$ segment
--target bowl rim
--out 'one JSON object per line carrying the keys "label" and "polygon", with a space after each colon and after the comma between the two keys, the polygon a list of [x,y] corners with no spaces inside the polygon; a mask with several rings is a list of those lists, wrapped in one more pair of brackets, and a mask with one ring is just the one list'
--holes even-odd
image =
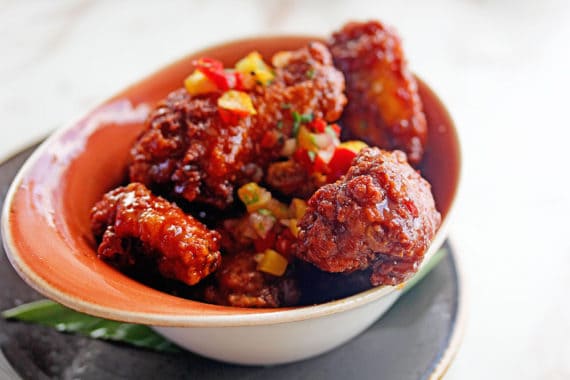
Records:
{"label": "bowl rim", "polygon": [[[10,215],[13,201],[22,181],[49,145],[56,141],[64,134],[75,127],[82,118],[119,97],[125,91],[159,72],[177,64],[186,59],[187,56],[198,54],[202,51],[253,40],[291,38],[323,40],[321,36],[301,34],[251,36],[214,43],[190,52],[142,77],[96,106],[89,109],[51,133],[34,151],[26,160],[14,178],[4,199],[0,224],[3,245],[8,259],[21,278],[30,286],[41,294],[74,310],[106,319],[149,325],[176,327],[224,327],[269,325],[294,322],[323,317],[353,309],[380,299],[394,292],[401,292],[409,280],[396,286],[384,286],[374,287],[350,296],[320,304],[272,309],[261,309],[257,312],[242,314],[207,315],[203,316],[195,315],[162,314],[121,310],[86,301],[68,294],[51,285],[22,261],[21,253],[16,247],[12,236]],[[464,164],[460,139],[453,117],[432,86],[417,76],[415,76],[431,93],[441,106],[453,130],[453,138],[457,147],[457,179],[447,213],[422,261],[421,268],[445,241],[450,220],[455,209],[462,182]],[[1,164],[16,154],[12,151],[0,159]]]}

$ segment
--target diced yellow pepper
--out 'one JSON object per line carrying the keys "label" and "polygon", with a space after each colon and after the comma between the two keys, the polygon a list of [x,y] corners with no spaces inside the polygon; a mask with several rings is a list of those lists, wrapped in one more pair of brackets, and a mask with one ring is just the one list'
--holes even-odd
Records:
{"label": "diced yellow pepper", "polygon": [[298,237],[299,232],[298,221],[297,219],[290,219],[289,222],[289,228],[294,237]]}
{"label": "diced yellow pepper", "polygon": [[246,79],[249,78],[256,82],[257,82],[264,86],[268,85],[275,77],[271,68],[271,67],[266,64],[261,56],[258,52],[255,51],[250,53],[245,57],[236,63],[235,68],[238,72],[242,73]]}
{"label": "diced yellow pepper", "polygon": [[257,270],[276,276],[282,276],[285,272],[287,268],[288,262],[286,258],[281,255],[277,252],[271,249],[264,250],[263,258],[259,261],[257,266]]}
{"label": "diced yellow pepper", "polygon": [[185,87],[189,94],[193,96],[208,93],[215,92],[218,90],[217,86],[200,71],[196,69],[192,74],[185,79],[184,83]]}
{"label": "diced yellow pepper", "polygon": [[238,189],[238,196],[242,202],[246,205],[248,212],[251,213],[265,207],[272,198],[271,193],[254,182],[251,182],[245,185],[244,185]]}
{"label": "diced yellow pepper", "polygon": [[246,93],[241,91],[233,90],[229,90],[224,93],[217,101],[218,107],[231,111],[240,115],[253,115],[257,113],[254,107],[250,96]]}
{"label": "diced yellow pepper", "polygon": [[368,145],[362,141],[358,140],[351,140],[343,142],[339,145],[339,147],[347,149],[355,153],[359,153],[361,149],[368,147]]}
{"label": "diced yellow pepper", "polygon": [[307,204],[304,200],[297,198],[293,198],[293,199],[290,205],[290,210],[291,216],[298,220],[302,219],[305,213],[307,208]]}

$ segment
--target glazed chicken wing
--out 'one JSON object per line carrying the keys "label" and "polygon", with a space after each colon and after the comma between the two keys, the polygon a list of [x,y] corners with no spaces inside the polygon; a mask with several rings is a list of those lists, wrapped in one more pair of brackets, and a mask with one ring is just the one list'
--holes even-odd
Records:
{"label": "glazed chicken wing", "polygon": [[174,205],[163,199],[155,196],[141,183],[132,183],[125,187],[120,187],[109,192],[93,208],[91,214],[92,230],[96,238],[101,241],[97,251],[98,257],[121,269],[132,267],[139,261],[150,261],[156,264],[159,271],[163,276],[181,281],[189,285],[195,284],[215,270],[220,264],[221,255],[219,251],[220,237],[217,232],[208,230],[205,226]]}
{"label": "glazed chicken wing", "polygon": [[295,160],[289,160],[285,161],[280,161],[272,163],[267,169],[267,173],[264,181],[272,188],[287,196],[300,197],[298,198],[307,199],[320,187],[326,183],[326,176],[322,175],[308,173],[310,172]]}
{"label": "glazed chicken wing", "polygon": [[346,78],[347,94],[349,101],[342,117],[342,122],[352,138],[362,139],[371,144],[387,150],[398,149],[406,152],[410,163],[417,164],[421,161],[427,134],[427,126],[415,79],[408,69],[400,40],[393,30],[376,21],[363,23],[352,22],[347,24],[339,31],[333,34],[329,44],[335,65],[342,70]]}
{"label": "glazed chicken wing", "polygon": [[131,150],[130,179],[154,188],[159,187],[189,201],[199,201],[223,208],[233,202],[234,187],[251,181],[260,182],[267,165],[278,157],[285,139],[291,135],[294,124],[294,116],[307,114],[330,121],[338,119],[346,101],[344,94],[344,76],[333,66],[330,51],[321,43],[311,43],[306,47],[296,51],[280,53],[274,60],[275,78],[268,86],[258,86],[247,92],[257,113],[229,122],[221,117],[216,105],[221,93],[215,93],[193,96],[183,89],[173,92],[151,113],[144,131]]}
{"label": "glazed chicken wing", "polygon": [[402,282],[415,273],[440,223],[441,218],[435,207],[430,185],[407,162],[405,153],[398,151],[389,152],[374,148],[364,148],[355,159],[347,174],[336,182],[322,187],[308,200],[308,208],[300,224],[297,256],[328,272],[351,272],[372,267],[371,285],[394,285]]}

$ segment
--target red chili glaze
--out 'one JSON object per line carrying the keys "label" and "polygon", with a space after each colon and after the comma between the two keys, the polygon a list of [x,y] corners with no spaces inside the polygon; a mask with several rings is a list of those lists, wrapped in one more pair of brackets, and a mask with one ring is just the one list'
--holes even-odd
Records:
{"label": "red chili glaze", "polygon": [[219,250],[220,236],[216,231],[210,231],[202,224],[184,212],[175,205],[159,197],[153,196],[146,187],[139,183],[132,183],[125,187],[120,187],[109,192],[93,207],[91,215],[92,231],[101,242],[97,250],[98,257],[121,269],[132,267],[140,261],[155,261],[162,276],[176,279],[190,285],[196,284],[219,266],[221,257]]}
{"label": "red chili glaze", "polygon": [[131,150],[130,180],[143,183],[150,187],[165,186],[173,193],[189,201],[199,201],[223,208],[233,202],[234,187],[251,181],[259,182],[269,163],[277,158],[285,139],[291,135],[293,126],[293,113],[308,114],[330,121],[338,119],[346,102],[343,75],[333,67],[330,53],[323,44],[314,42],[301,49],[292,52],[275,70],[276,77],[268,87],[256,86],[249,94],[257,114],[226,122],[221,118],[217,105],[218,93],[192,97],[183,89],[173,92],[155,108],[148,120],[144,131]]}
{"label": "red chili glaze", "polygon": [[351,22],[347,24],[339,31],[333,34],[329,44],[336,66],[341,69],[346,78],[348,103],[342,118],[342,123],[351,138],[362,139],[370,144],[387,150],[398,149],[406,152],[411,163],[418,164],[422,158],[427,135],[427,125],[418,91],[416,80],[408,69],[400,40],[395,31],[375,20],[364,23]]}
{"label": "red chili glaze", "polygon": [[298,257],[328,272],[351,272],[372,267],[373,271],[370,280],[372,285],[394,285],[402,282],[415,273],[440,224],[441,217],[435,206],[429,183],[425,180],[407,163],[405,154],[400,151],[387,152],[376,148],[365,148],[357,156],[347,174],[335,183],[323,186],[309,199],[306,213],[299,225]]}

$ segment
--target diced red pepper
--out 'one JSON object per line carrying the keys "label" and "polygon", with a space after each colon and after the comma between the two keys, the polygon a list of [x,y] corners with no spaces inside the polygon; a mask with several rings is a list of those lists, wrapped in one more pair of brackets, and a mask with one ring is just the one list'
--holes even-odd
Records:
{"label": "diced red pepper", "polygon": [[198,59],[197,59],[192,62],[195,67],[201,70],[222,71],[224,68],[223,63],[220,61],[212,58],[206,57],[202,57]]}
{"label": "diced red pepper", "polygon": [[241,73],[237,71],[232,72],[232,73],[235,78],[235,85],[234,89],[242,91],[246,90],[244,75]]}
{"label": "diced red pepper", "polygon": [[256,252],[262,252],[266,250],[267,249],[271,249],[274,247],[276,240],[277,237],[275,232],[272,228],[267,234],[265,238],[259,238],[255,240],[254,239],[254,244]]}
{"label": "diced red pepper", "polygon": [[198,71],[200,71],[217,86],[219,90],[224,91],[231,89],[243,90],[243,79],[240,73],[230,70],[224,70],[223,63],[217,60],[210,58],[205,57],[192,61]]}
{"label": "diced red pepper", "polygon": [[324,133],[326,129],[327,124],[326,121],[320,118],[316,118],[312,120],[309,125],[314,132],[319,133]]}
{"label": "diced red pepper", "polygon": [[309,155],[309,151],[306,149],[300,148],[298,149],[297,149],[293,155],[294,160],[295,160],[303,166],[306,170],[311,171],[313,166],[313,163]]}
{"label": "diced red pepper", "polygon": [[294,256],[295,247],[294,243],[295,243],[297,239],[292,233],[289,229],[284,229],[277,237],[275,243],[275,250],[282,255],[289,261],[293,261],[292,260]]}
{"label": "diced red pepper", "polygon": [[225,124],[232,125],[237,125],[239,122],[243,117],[243,116],[231,110],[224,109],[222,108],[218,108],[218,112],[221,118]]}
{"label": "diced red pepper", "polygon": [[338,146],[335,150],[331,159],[328,165],[330,171],[327,177],[328,182],[333,182],[335,181],[347,172],[350,167],[352,160],[356,157],[357,153],[352,150]]}

